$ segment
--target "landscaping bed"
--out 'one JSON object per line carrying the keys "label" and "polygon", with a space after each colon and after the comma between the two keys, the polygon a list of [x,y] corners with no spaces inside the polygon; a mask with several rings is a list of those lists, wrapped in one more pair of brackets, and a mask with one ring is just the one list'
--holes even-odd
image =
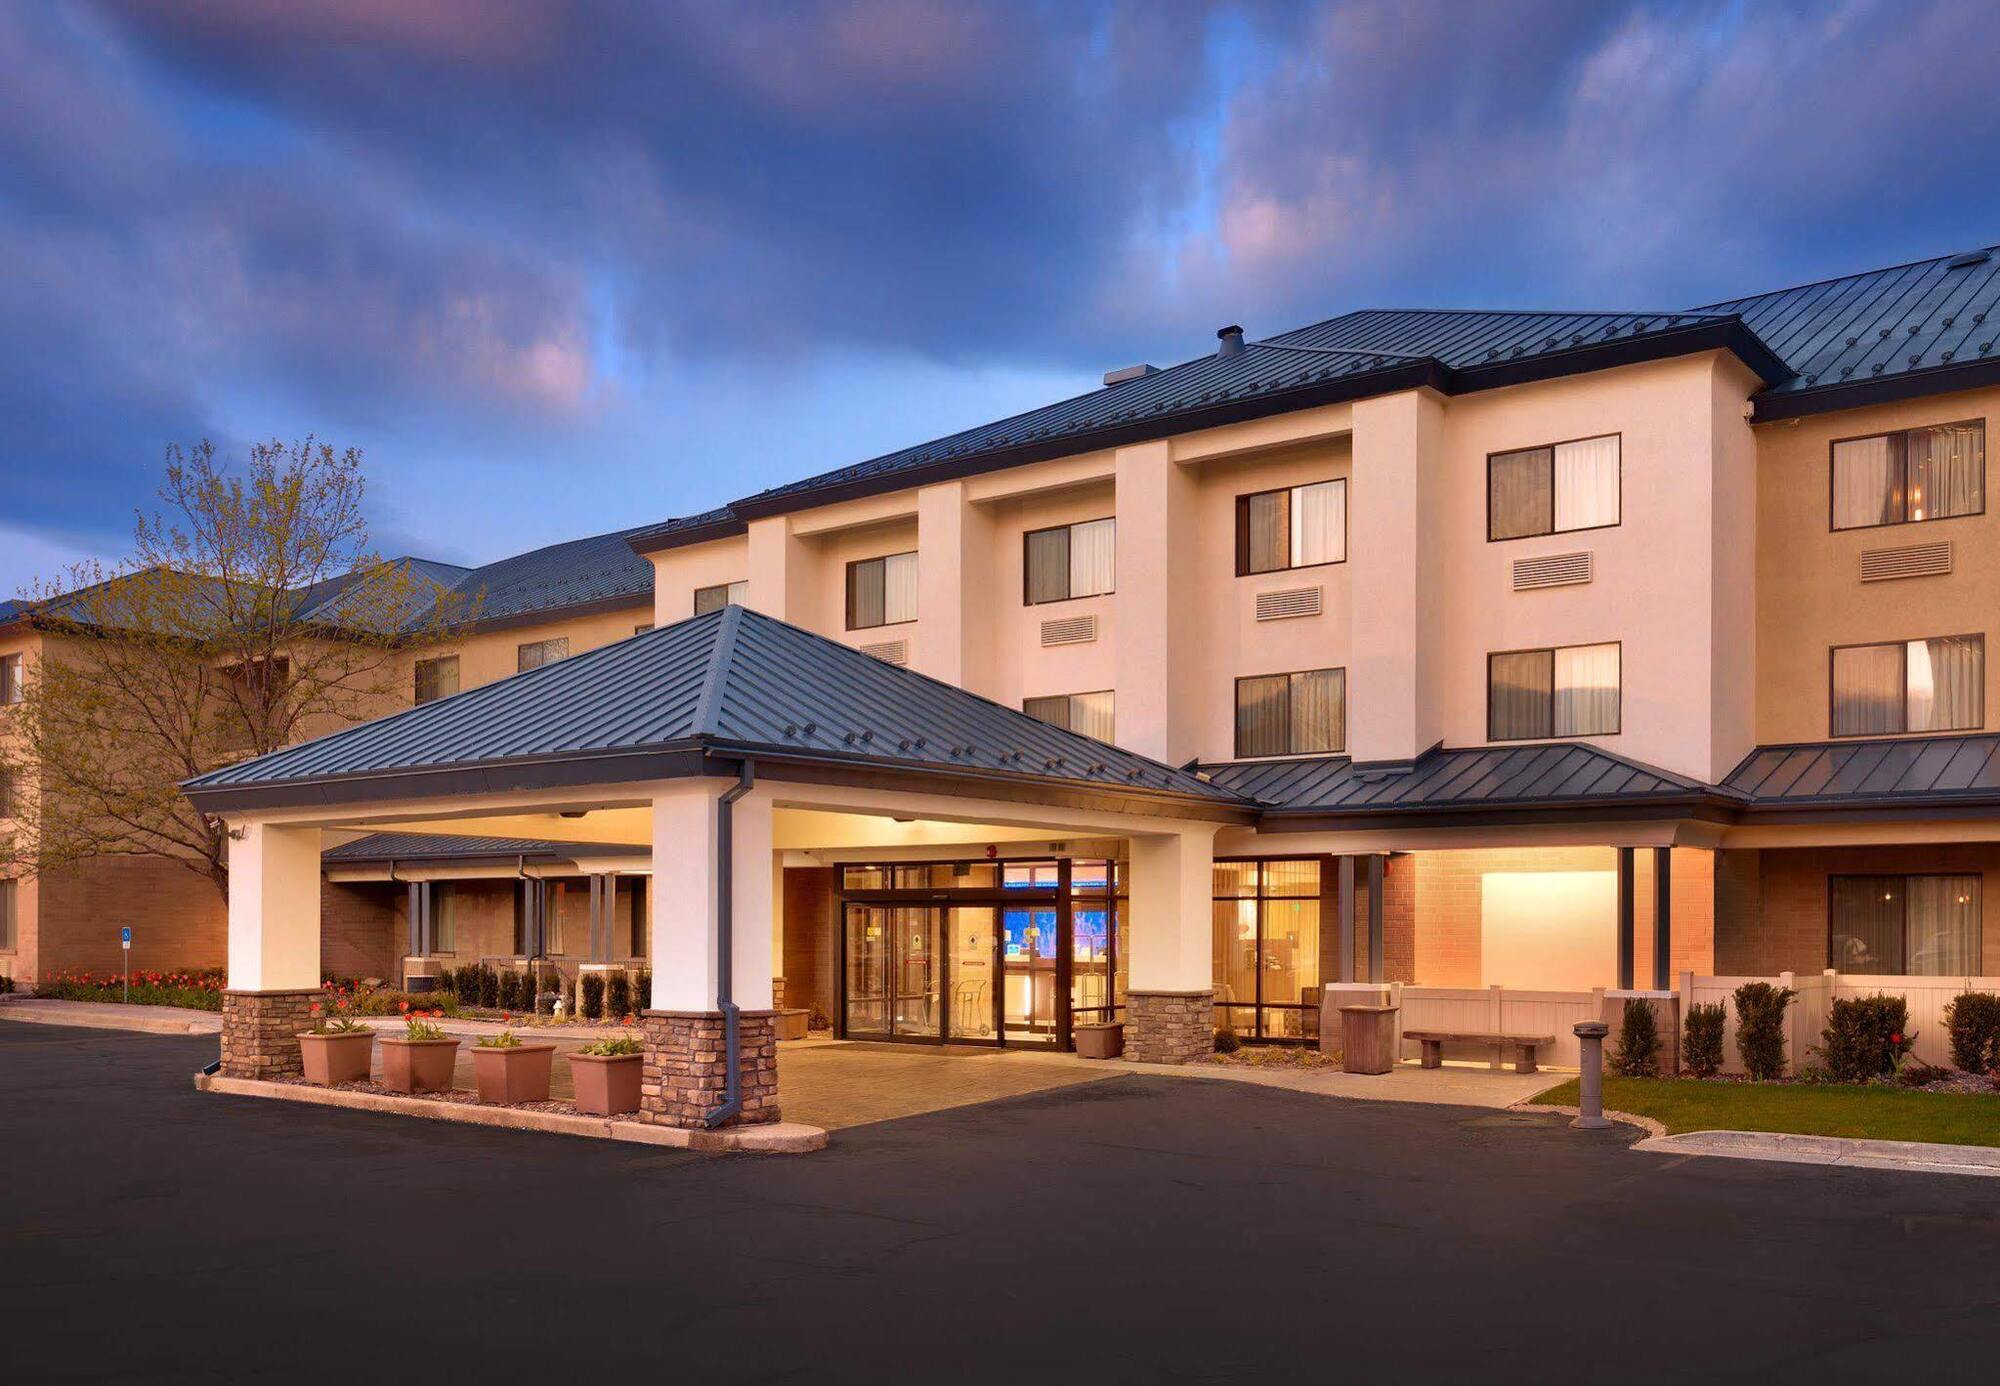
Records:
{"label": "landscaping bed", "polygon": [[1292,1045],[1245,1045],[1232,1051],[1204,1055],[1192,1060],[1192,1064],[1264,1069],[1297,1070],[1338,1069],[1342,1066],[1339,1058],[1321,1053],[1315,1048]]}
{"label": "landscaping bed", "polygon": [[125,974],[106,975],[64,971],[35,983],[34,995],[37,1000],[64,1000],[100,1003],[164,1006],[220,1012],[225,982],[220,970],[161,972],[149,970],[132,972],[128,997]]}
{"label": "landscaping bed", "polygon": [[[1931,1090],[1893,1086],[1790,1081],[1750,1082],[1725,1078],[1626,1078],[1607,1075],[1604,1082],[1605,1108],[1658,1120],[1670,1135],[1703,1130],[1733,1130],[2000,1147],[2000,1091]],[[1532,1098],[1536,1104],[1575,1107],[1578,1102],[1578,1080],[1571,1079]]]}

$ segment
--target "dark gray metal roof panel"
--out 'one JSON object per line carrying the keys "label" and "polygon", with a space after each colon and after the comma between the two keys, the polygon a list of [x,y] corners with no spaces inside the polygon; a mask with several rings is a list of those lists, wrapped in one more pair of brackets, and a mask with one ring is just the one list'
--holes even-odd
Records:
{"label": "dark gray metal roof panel", "polygon": [[1724,779],[1724,787],[1741,793],[1755,806],[1809,807],[1946,805],[1957,799],[1991,799],[2000,782],[2000,734],[1983,734],[1830,741],[1757,748]]}
{"label": "dark gray metal roof panel", "polygon": [[506,558],[469,571],[454,587],[457,594],[477,604],[472,613],[476,621],[497,620],[580,605],[630,599],[636,606],[651,598],[653,565],[633,550],[630,540],[642,530],[624,530],[561,543]]}
{"label": "dark gray metal roof panel", "polygon": [[1314,757],[1272,761],[1225,762],[1204,767],[1212,781],[1276,810],[1336,813],[1636,801],[1710,793],[1710,785],[1630,761],[1586,743],[1536,743],[1518,746],[1434,749],[1407,769],[1388,773],[1366,770],[1357,773],[1348,757]]}
{"label": "dark gray metal roof panel", "polygon": [[650,848],[644,845],[584,843],[477,836],[389,832],[373,834],[322,852],[322,862],[332,864],[383,861],[422,861],[515,856],[568,859],[580,854],[593,856],[650,854]]}

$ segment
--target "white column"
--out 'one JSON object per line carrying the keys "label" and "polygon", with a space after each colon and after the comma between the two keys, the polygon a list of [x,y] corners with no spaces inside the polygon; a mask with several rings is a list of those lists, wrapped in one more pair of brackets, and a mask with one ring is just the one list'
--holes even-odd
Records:
{"label": "white column", "polygon": [[1213,986],[1213,855],[1214,825],[1192,825],[1176,832],[1132,837],[1130,844],[1129,992],[1191,992],[1205,990]]}
{"label": "white column", "polygon": [[1438,578],[1435,555],[1439,509],[1434,494],[1441,462],[1442,402],[1427,391],[1409,391],[1356,403],[1353,418],[1351,515],[1366,517],[1350,534],[1351,650],[1348,674],[1348,749],[1357,762],[1413,758],[1440,739],[1441,718],[1431,596]]}
{"label": "white column", "polygon": [[1116,456],[1117,570],[1114,606],[1117,647],[1115,709],[1119,744],[1174,764],[1200,752],[1186,699],[1174,695],[1199,680],[1201,631],[1191,627],[1196,605],[1189,596],[1194,580],[1220,580],[1213,574],[1198,575],[1195,560],[1196,495],[1193,480],[1161,441],[1117,449]]}
{"label": "white column", "polygon": [[309,990],[320,986],[321,829],[248,823],[232,827],[229,842],[227,985],[233,991]]}
{"label": "white column", "polygon": [[992,524],[984,511],[968,499],[964,482],[956,481],[921,488],[918,493],[918,556],[919,616],[912,667],[933,677],[983,694],[991,688],[991,672],[984,657],[992,642],[990,615],[994,592]]}
{"label": "white column", "polygon": [[[717,851],[719,798],[734,782],[712,779],[691,779],[672,785],[653,799],[654,848],[650,932],[653,973],[652,1010],[707,1012],[716,1010],[719,973],[716,924],[718,903]],[[771,802],[767,790],[756,789],[733,804],[733,1001],[745,1011],[771,1008],[773,965]]]}
{"label": "white column", "polygon": [[747,526],[748,564],[746,606],[777,618],[811,628],[814,624],[801,589],[812,577],[805,543],[791,533],[790,516],[780,515],[756,519]]}

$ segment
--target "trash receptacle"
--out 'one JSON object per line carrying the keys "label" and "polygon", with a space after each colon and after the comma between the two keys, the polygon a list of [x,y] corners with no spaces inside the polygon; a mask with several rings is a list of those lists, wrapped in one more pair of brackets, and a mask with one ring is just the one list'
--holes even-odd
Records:
{"label": "trash receptacle", "polygon": [[1395,1062],[1395,1018],[1399,1007],[1380,1005],[1352,1005],[1341,1007],[1344,1072],[1379,1075],[1390,1072]]}

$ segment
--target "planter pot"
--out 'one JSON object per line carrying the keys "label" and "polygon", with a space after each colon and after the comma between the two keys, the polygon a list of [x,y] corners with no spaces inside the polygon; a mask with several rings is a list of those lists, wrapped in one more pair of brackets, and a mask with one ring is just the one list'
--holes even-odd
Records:
{"label": "planter pot", "polygon": [[314,1084],[327,1085],[364,1081],[369,1078],[375,1034],[370,1029],[356,1032],[321,1034],[304,1033],[298,1036],[306,1081]]}
{"label": "planter pot", "polygon": [[414,1041],[398,1037],[383,1037],[381,1041],[383,1054],[383,1084],[389,1089],[400,1092],[443,1091],[451,1088],[459,1040],[453,1039]]}
{"label": "planter pot", "polygon": [[591,1056],[571,1053],[570,1057],[575,1106],[580,1113],[607,1116],[633,1112],[639,1110],[643,1056],[639,1055],[611,1056]]}
{"label": "planter pot", "polygon": [[481,1102],[509,1105],[549,1100],[552,1061],[556,1046],[550,1042],[506,1047],[476,1046],[471,1050],[477,1090]]}
{"label": "planter pot", "polygon": [[806,1009],[777,1010],[774,1015],[774,1038],[781,1041],[802,1040],[808,1037],[810,1012]]}
{"label": "planter pot", "polygon": [[1085,1059],[1112,1059],[1122,1056],[1123,1040],[1123,1023],[1077,1024],[1073,1030],[1073,1041],[1076,1054]]}

